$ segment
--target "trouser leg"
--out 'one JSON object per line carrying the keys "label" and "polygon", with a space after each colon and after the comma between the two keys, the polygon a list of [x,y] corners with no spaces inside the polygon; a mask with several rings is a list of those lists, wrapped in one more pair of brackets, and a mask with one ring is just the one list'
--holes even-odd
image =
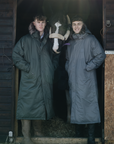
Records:
{"label": "trouser leg", "polygon": [[95,124],[88,124],[88,144],[95,144],[95,138],[94,134],[95,128]]}
{"label": "trouser leg", "polygon": [[40,136],[38,137],[43,136],[44,136],[42,129],[42,120],[34,120],[33,122],[32,120],[34,132],[34,136]]}
{"label": "trouser leg", "polygon": [[83,137],[84,125],[82,124],[77,124],[76,123],[75,128],[76,137]]}
{"label": "trouser leg", "polygon": [[70,108],[71,110],[71,102],[69,92],[68,90],[64,91],[66,92],[66,96],[67,108],[67,122],[70,123],[71,112]]}
{"label": "trouser leg", "polygon": [[23,137],[24,135],[23,142],[21,143],[26,144],[34,144],[31,139],[30,136],[31,136],[30,133],[31,121],[29,120],[21,120],[22,124],[22,131]]}

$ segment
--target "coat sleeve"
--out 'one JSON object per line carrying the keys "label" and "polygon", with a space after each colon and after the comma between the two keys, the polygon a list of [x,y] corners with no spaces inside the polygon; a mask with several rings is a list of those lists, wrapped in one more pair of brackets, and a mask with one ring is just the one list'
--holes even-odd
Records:
{"label": "coat sleeve", "polygon": [[12,57],[13,61],[17,68],[18,68],[23,71],[28,72],[29,72],[29,71],[30,67],[29,69],[30,65],[24,58],[24,51],[23,46],[24,48],[23,42],[23,38],[21,38],[17,43],[14,48],[13,50]]}
{"label": "coat sleeve", "polygon": [[97,39],[95,37],[91,40],[90,44],[91,54],[93,58],[92,59],[92,60],[87,63],[86,70],[89,71],[94,70],[92,69],[97,69],[103,62],[106,56],[103,49]]}

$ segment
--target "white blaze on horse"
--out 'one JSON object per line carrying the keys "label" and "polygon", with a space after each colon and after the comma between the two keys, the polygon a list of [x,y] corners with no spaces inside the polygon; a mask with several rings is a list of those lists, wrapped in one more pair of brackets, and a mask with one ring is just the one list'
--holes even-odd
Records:
{"label": "white blaze on horse", "polygon": [[[58,17],[58,16],[53,19],[54,21],[55,19],[55,23],[52,24],[50,28],[49,34],[49,38],[53,38],[54,39],[53,48],[52,47],[53,51],[55,51],[56,53],[60,53],[56,50],[58,50],[60,46],[59,41],[59,39],[63,41],[66,41],[68,38],[70,34],[70,30],[68,29],[68,25],[70,25],[71,24],[70,19],[68,15],[67,16],[63,15],[62,16],[62,17]],[[60,18],[64,17],[62,23],[59,19],[59,18],[62,19]],[[64,23],[64,21],[66,16],[67,22],[68,23]],[[53,29],[53,34],[52,31],[51,29],[53,28],[54,29],[54,26],[56,28],[55,31]],[[64,33],[64,37],[63,35]]]}

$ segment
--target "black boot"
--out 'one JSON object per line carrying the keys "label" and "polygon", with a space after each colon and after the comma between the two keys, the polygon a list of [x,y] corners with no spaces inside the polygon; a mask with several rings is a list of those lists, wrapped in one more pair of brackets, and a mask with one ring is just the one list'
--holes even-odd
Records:
{"label": "black boot", "polygon": [[94,124],[88,124],[88,144],[95,144],[95,138],[94,134],[95,126]]}
{"label": "black boot", "polygon": [[76,124],[75,129],[77,139],[79,137],[83,137],[83,131],[84,125],[80,124]]}

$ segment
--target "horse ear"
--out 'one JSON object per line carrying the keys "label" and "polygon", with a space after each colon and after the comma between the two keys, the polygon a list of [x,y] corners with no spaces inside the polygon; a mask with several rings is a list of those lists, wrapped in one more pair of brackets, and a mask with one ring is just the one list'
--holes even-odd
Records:
{"label": "horse ear", "polygon": [[49,35],[51,35],[51,26],[49,30]]}
{"label": "horse ear", "polygon": [[[70,30],[68,29],[66,32],[65,36],[64,34],[64,39],[67,40],[70,34]],[[71,23],[69,16],[67,14],[66,18],[67,16],[67,22],[69,26]]]}

